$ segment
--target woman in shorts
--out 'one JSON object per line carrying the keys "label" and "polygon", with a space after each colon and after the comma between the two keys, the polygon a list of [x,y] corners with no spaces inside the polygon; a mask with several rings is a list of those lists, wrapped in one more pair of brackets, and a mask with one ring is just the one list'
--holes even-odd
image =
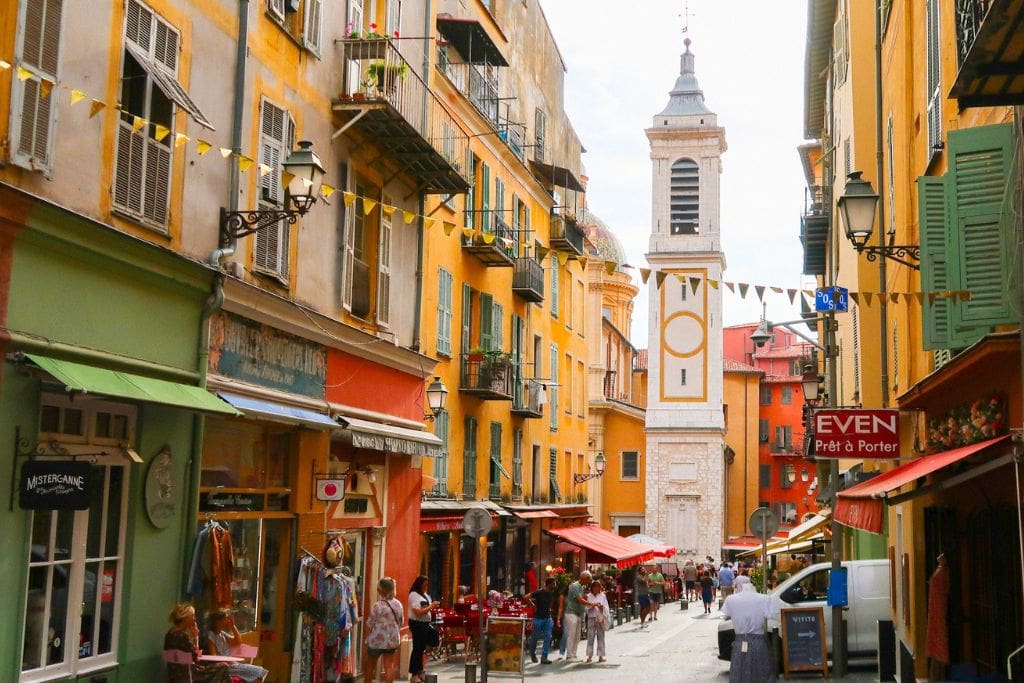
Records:
{"label": "woman in shorts", "polygon": [[387,683],[393,683],[397,670],[398,651],[401,641],[400,632],[404,619],[404,607],[395,597],[395,581],[389,577],[383,577],[378,583],[378,600],[370,609],[366,619],[366,633],[365,642],[367,649],[367,660],[364,664],[364,683],[371,683],[375,678],[378,659],[382,659],[384,679]]}
{"label": "woman in shorts", "polygon": [[638,567],[636,574],[634,592],[636,599],[640,609],[640,630],[647,627],[646,620],[651,611],[651,602],[649,588],[649,583],[646,576],[646,570],[642,567]]}

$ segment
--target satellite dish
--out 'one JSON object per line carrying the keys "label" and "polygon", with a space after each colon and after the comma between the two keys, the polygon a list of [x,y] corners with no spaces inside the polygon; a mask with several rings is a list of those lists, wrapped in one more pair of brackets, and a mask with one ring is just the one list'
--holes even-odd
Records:
{"label": "satellite dish", "polygon": [[493,521],[490,514],[485,508],[474,507],[467,510],[464,516],[464,522],[463,526],[465,535],[476,538],[483,538],[490,532],[493,526]]}

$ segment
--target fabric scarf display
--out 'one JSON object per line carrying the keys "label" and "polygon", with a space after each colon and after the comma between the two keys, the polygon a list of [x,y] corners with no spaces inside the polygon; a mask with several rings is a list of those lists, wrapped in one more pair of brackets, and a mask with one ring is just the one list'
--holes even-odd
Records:
{"label": "fabric scarf display", "polygon": [[331,683],[340,680],[342,674],[355,674],[355,664],[351,629],[355,622],[357,606],[353,581],[324,566],[318,559],[308,556],[299,560],[296,584],[296,607],[301,611],[299,643],[296,654],[299,683]]}
{"label": "fabric scarf display", "polygon": [[234,575],[234,555],[230,532],[222,523],[211,520],[198,532],[194,545],[186,592],[190,598],[200,595],[208,589],[211,593],[213,605],[220,608],[231,608],[233,604],[231,585]]}

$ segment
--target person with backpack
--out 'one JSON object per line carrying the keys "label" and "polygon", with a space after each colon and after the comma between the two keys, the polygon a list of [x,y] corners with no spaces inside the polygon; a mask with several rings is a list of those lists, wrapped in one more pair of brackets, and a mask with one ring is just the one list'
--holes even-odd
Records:
{"label": "person with backpack", "polygon": [[371,683],[375,678],[378,660],[382,660],[384,679],[386,683],[393,683],[397,672],[398,652],[401,640],[400,631],[404,622],[403,615],[403,605],[395,597],[395,581],[389,577],[383,577],[378,583],[378,598],[367,614],[365,626],[365,643],[367,651],[367,658],[364,664],[364,683]]}

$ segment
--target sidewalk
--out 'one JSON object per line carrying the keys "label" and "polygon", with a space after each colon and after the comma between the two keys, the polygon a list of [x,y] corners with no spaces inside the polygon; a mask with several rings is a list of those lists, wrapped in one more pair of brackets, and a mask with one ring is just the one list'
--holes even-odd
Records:
{"label": "sidewalk", "polygon": [[[547,678],[570,683],[625,683],[634,681],[695,683],[707,681],[726,682],[729,676],[729,662],[717,659],[717,629],[721,618],[716,606],[710,615],[704,615],[700,603],[689,603],[689,610],[681,610],[678,601],[662,606],[656,622],[651,622],[651,627],[640,631],[638,619],[617,626],[606,634],[607,662],[586,664],[586,642],[581,643],[577,654],[582,661],[567,663],[558,658],[557,643],[553,643],[552,665],[533,664],[527,657],[525,672],[527,678]],[[428,662],[427,671],[437,675],[439,683],[465,682],[465,664],[459,660],[450,663]],[[878,680],[874,671],[861,670],[833,681],[867,682]],[[488,679],[496,683],[519,678],[509,674],[491,674]],[[813,675],[791,675],[792,680],[809,680],[822,677]],[[538,643],[538,659],[541,649]]]}

